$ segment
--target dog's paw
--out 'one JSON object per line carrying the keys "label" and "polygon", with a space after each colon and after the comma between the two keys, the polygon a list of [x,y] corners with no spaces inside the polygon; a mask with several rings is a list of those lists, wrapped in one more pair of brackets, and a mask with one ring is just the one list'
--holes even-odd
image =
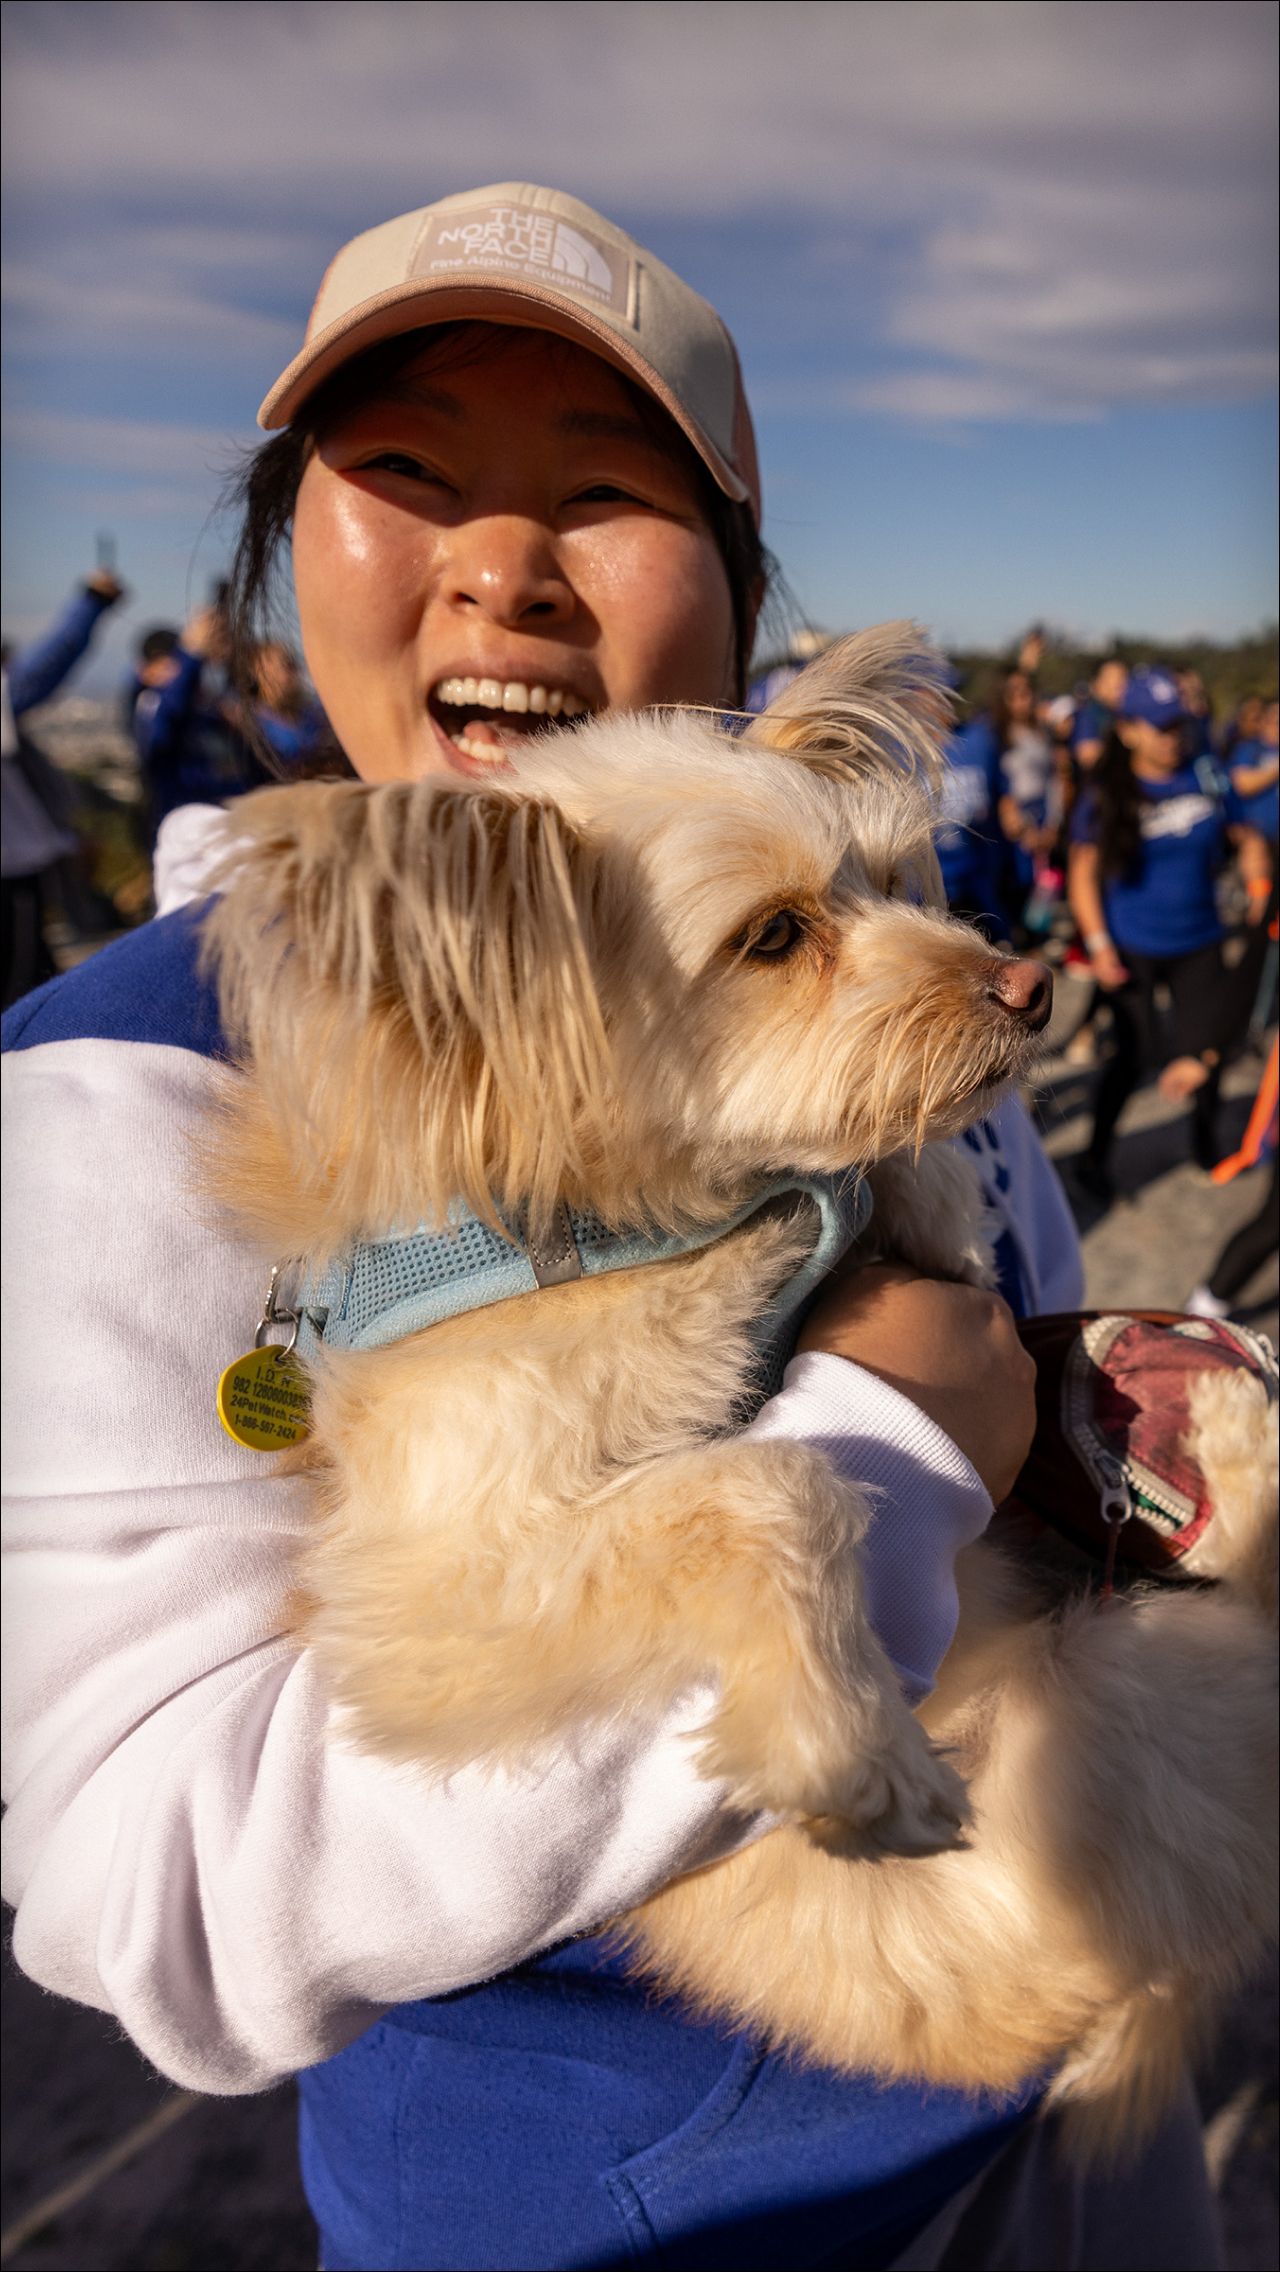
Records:
{"label": "dog's paw", "polygon": [[895,1728],[885,1745],[850,1762],[840,1788],[827,1809],[807,1815],[806,1828],[814,1841],[830,1851],[850,1855],[889,1854],[919,1856],[963,1848],[970,1810],[965,1784],[943,1755],[933,1749],[913,1720],[908,1735]]}

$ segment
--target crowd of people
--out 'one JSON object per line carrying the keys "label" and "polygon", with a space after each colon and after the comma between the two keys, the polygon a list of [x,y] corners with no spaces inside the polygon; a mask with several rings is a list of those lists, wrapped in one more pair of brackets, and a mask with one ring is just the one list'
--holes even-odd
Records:
{"label": "crowd of people", "polygon": [[[136,754],[141,795],[138,822],[148,853],[153,853],[162,823],[180,808],[218,806],[266,782],[306,772],[332,743],[327,722],[292,648],[275,638],[257,642],[239,692],[232,668],[230,637],[222,588],[181,627],[156,623],[139,635],[122,691],[123,722]],[[65,905],[67,872],[78,851],[69,783],[23,726],[23,719],[57,693],[91,647],[106,616],[128,595],[114,573],[102,570],[84,578],[48,631],[14,653],[5,648],[3,671],[3,998],[5,1008],[56,972],[46,935],[50,897]]]}

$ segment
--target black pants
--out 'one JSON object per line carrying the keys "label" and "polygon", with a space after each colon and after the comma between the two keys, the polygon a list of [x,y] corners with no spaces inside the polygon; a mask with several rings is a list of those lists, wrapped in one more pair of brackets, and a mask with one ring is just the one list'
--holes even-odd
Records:
{"label": "black pants", "polygon": [[56,973],[57,968],[44,937],[44,880],[41,874],[5,878],[0,885],[0,949],[3,965],[3,1006],[5,1010]]}
{"label": "black pants", "polygon": [[[1223,1053],[1237,1040],[1248,1013],[1237,971],[1227,972],[1219,943],[1178,958],[1156,958],[1118,949],[1131,977],[1124,987],[1106,996],[1114,1024],[1114,1050],[1103,1071],[1097,1094],[1089,1156],[1100,1165],[1107,1159],[1120,1113],[1147,1071],[1176,1057],[1197,1056],[1211,1048]],[[1221,1068],[1219,1064],[1192,1097],[1194,1155],[1202,1166],[1215,1162],[1214,1131]],[[1165,1037],[1155,999],[1157,986],[1167,985],[1170,996],[1169,1034]]]}
{"label": "black pants", "polygon": [[1280,1153],[1273,1157],[1266,1190],[1259,1210],[1234,1235],[1223,1250],[1208,1281],[1209,1291],[1221,1301],[1231,1301],[1280,1243]]}

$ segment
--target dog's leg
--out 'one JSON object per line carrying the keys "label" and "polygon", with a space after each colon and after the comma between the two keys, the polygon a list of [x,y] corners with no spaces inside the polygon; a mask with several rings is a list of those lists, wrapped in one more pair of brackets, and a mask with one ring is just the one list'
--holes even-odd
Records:
{"label": "dog's leg", "polygon": [[980,1182],[974,1163],[954,1144],[927,1144],[917,1158],[899,1153],[878,1164],[869,1175],[874,1204],[868,1235],[869,1248],[877,1256],[898,1260],[926,1274],[981,1286],[993,1284],[994,1269],[988,1220]]}
{"label": "dog's leg", "polygon": [[[726,1779],[735,1802],[823,1818],[826,1835],[860,1841],[866,1849],[918,1853],[954,1844],[966,1811],[962,1786],[948,1765],[932,1751],[868,1622],[855,1548],[868,1516],[865,1502],[816,1454],[800,1445],[730,1441],[678,1456],[621,1486],[600,1508],[613,1530],[610,1625],[624,1619],[634,1645],[647,1652],[668,1687],[674,1673],[700,1669],[718,1679],[721,1701],[701,1747],[706,1772]],[[617,1661],[614,1676],[620,1693],[634,1693],[635,1666]],[[615,1655],[617,1639],[602,1634],[593,1645]]]}

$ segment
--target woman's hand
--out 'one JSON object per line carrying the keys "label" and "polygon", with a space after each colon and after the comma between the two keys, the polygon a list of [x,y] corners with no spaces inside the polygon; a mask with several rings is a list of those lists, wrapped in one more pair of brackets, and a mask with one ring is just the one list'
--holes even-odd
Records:
{"label": "woman's hand", "polygon": [[1158,1085],[1161,1095],[1173,1101],[1184,1101],[1204,1085],[1210,1077],[1210,1066],[1200,1058],[1183,1056],[1171,1061],[1160,1074]]}
{"label": "woman's hand", "polygon": [[802,1327],[797,1350],[823,1350],[849,1358],[900,1391],[941,1427],[970,1461],[996,1504],[1008,1495],[1027,1456],[1035,1429],[1035,1364],[1020,1342],[1013,1314],[998,1295],[984,1290],[923,1277],[900,1264],[877,1264],[836,1273],[819,1296]]}
{"label": "woman's hand", "polygon": [[1128,983],[1130,974],[1114,947],[1109,945],[1094,951],[1091,956],[1091,965],[1094,977],[1105,992],[1118,991]]}

